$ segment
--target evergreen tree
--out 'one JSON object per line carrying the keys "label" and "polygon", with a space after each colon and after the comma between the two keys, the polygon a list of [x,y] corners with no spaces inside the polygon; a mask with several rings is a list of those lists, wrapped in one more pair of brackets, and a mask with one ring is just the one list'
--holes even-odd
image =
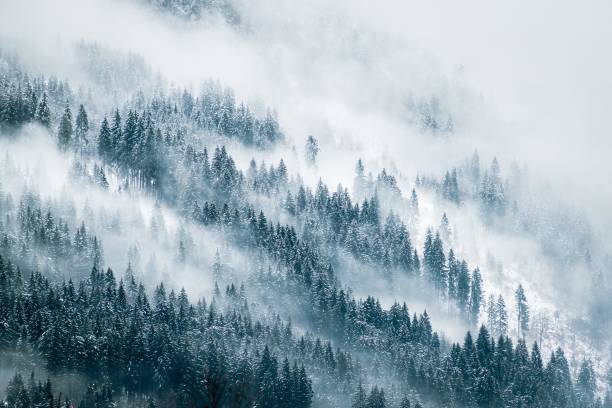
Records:
{"label": "evergreen tree", "polygon": [[576,394],[578,406],[582,408],[587,408],[594,407],[594,404],[597,391],[596,380],[596,376],[592,364],[590,360],[583,360],[578,375],[576,386]]}
{"label": "evergreen tree", "polygon": [[368,408],[367,394],[362,384],[361,380],[360,379],[357,389],[353,398],[351,407],[354,408]]}
{"label": "evergreen tree", "polygon": [[376,386],[374,386],[371,391],[367,399],[367,408],[386,408],[386,400],[384,395],[384,391],[381,387],[380,389]]}
{"label": "evergreen tree", "polygon": [[447,264],[448,266],[448,296],[449,300],[456,301],[458,293],[458,289],[457,285],[459,276],[460,264],[455,257],[452,247],[449,251]]}
{"label": "evergreen tree", "polygon": [[469,311],[470,285],[470,276],[468,266],[464,259],[460,264],[458,276],[457,281],[457,301],[460,312],[466,319],[469,315]]}
{"label": "evergreen tree", "polygon": [[102,157],[108,160],[112,159],[113,149],[113,137],[109,125],[108,121],[105,116],[100,126],[100,130],[98,138],[98,154]]}
{"label": "evergreen tree", "polygon": [[30,399],[22,377],[19,373],[10,380],[8,386],[7,385],[6,400],[7,406],[17,408],[30,408]]}
{"label": "evergreen tree", "polygon": [[74,135],[75,133],[76,142],[81,145],[88,142],[87,136],[89,131],[89,122],[87,113],[83,105],[81,104],[78,111],[75,124],[75,128]]}
{"label": "evergreen tree", "polygon": [[122,124],[122,120],[118,109],[114,114],[113,120],[113,124],[111,128],[111,158],[114,163],[118,162],[120,158],[120,150],[123,137]]}
{"label": "evergreen tree", "polygon": [[415,189],[413,187],[411,194],[410,202],[410,206],[412,213],[416,216],[418,216],[419,212],[419,208],[418,197]]}
{"label": "evergreen tree", "polygon": [[497,304],[494,294],[490,294],[488,300],[486,304],[487,320],[487,325],[489,329],[491,334],[494,338],[499,337],[499,332],[497,324],[498,319],[497,310]]}
{"label": "evergreen tree", "polygon": [[355,200],[361,200],[365,198],[367,193],[366,188],[365,168],[361,159],[358,159],[355,169],[355,175],[353,183],[353,193]]}
{"label": "evergreen tree", "polygon": [[72,143],[73,133],[72,115],[68,104],[67,103],[63,114],[61,118],[58,130],[58,141],[60,146],[63,150],[67,150],[71,143]]}
{"label": "evergreen tree", "polygon": [[505,302],[501,294],[498,297],[496,305],[497,329],[497,336],[503,336],[503,337],[507,336],[508,324],[508,316],[506,308]]}
{"label": "evergreen tree", "polygon": [[470,291],[470,303],[469,307],[470,311],[470,321],[473,326],[477,325],[481,307],[482,299],[482,281],[479,268],[477,268],[473,271],[472,275]]}
{"label": "evergreen tree", "polygon": [[314,136],[310,135],[309,135],[306,142],[305,153],[306,159],[310,164],[314,164],[316,161],[317,156],[320,150],[319,146],[318,141]]}
{"label": "evergreen tree", "polygon": [[517,315],[517,336],[519,337],[523,336],[524,337],[529,328],[529,310],[525,293],[524,288],[520,284],[515,292],[515,296]]}
{"label": "evergreen tree", "polygon": [[36,119],[40,124],[50,130],[51,124],[51,114],[50,109],[48,105],[47,93],[44,91],[42,97],[37,109],[36,114]]}

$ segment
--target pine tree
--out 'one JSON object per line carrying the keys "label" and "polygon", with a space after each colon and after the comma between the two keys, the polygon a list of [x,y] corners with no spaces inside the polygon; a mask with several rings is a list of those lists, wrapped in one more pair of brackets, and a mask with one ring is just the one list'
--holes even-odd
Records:
{"label": "pine tree", "polygon": [[470,321],[473,326],[477,326],[478,322],[482,300],[482,280],[479,268],[477,268],[473,271],[472,275],[470,291]]}
{"label": "pine tree", "polygon": [[122,124],[122,120],[120,115],[119,110],[116,110],[113,119],[113,124],[111,128],[111,148],[109,152],[110,157],[115,164],[120,160],[120,150],[123,137]]}
{"label": "pine tree", "polygon": [[22,377],[20,374],[16,374],[9,382],[7,389],[6,396],[6,400],[7,406],[11,407],[20,408],[30,408],[30,399]]}
{"label": "pine tree", "polygon": [[71,143],[72,143],[73,131],[72,116],[69,105],[67,104],[64,110],[64,112],[61,118],[58,130],[58,141],[60,146],[63,150],[67,150]]}
{"label": "pine tree", "polygon": [[366,186],[365,171],[363,163],[359,158],[355,168],[355,175],[353,183],[353,196],[356,201],[360,201],[364,199],[367,195]]}
{"label": "pine tree", "polygon": [[583,360],[578,375],[576,386],[576,394],[578,402],[580,408],[589,408],[594,406],[595,398],[597,390],[596,381],[596,375],[590,360]]}
{"label": "pine tree", "polygon": [[112,159],[113,147],[113,137],[109,125],[108,121],[105,116],[101,124],[100,129],[98,140],[98,154],[102,157],[108,160]]}
{"label": "pine tree", "polygon": [[276,388],[277,378],[278,380],[278,364],[276,358],[271,354],[267,345],[264,348],[261,359],[257,368],[258,390],[258,405],[263,406],[276,406],[278,399],[278,392]]}
{"label": "pine tree", "polygon": [[136,160],[135,154],[139,139],[139,118],[137,113],[130,110],[125,123],[121,141],[119,147],[119,158],[121,165],[127,168],[132,161]]}
{"label": "pine tree", "polygon": [[384,391],[381,387],[380,389],[376,386],[374,386],[371,391],[367,399],[367,408],[386,408],[386,400],[384,395]]}
{"label": "pine tree", "polygon": [[448,241],[451,237],[451,232],[448,218],[446,212],[442,216],[439,230],[443,239],[448,242]]}
{"label": "pine tree", "polygon": [[355,395],[353,397],[351,408],[368,408],[367,401],[367,395],[360,379]]}
{"label": "pine tree", "polygon": [[287,212],[291,215],[296,215],[296,204],[291,193],[288,189],[287,194],[284,203],[284,207]]}
{"label": "pine tree", "polygon": [[501,294],[498,297],[496,305],[496,315],[497,319],[496,323],[497,329],[497,336],[503,336],[503,337],[507,336],[508,324],[508,316],[506,308],[505,302]]}
{"label": "pine tree", "polygon": [[306,142],[305,153],[306,158],[307,162],[311,164],[315,164],[317,156],[320,150],[319,146],[318,141],[313,135],[309,135]]}
{"label": "pine tree", "polygon": [[486,304],[487,320],[487,325],[489,329],[491,334],[494,338],[499,337],[499,332],[497,322],[498,322],[497,307],[497,303],[495,298],[493,294],[490,294],[488,300]]}
{"label": "pine tree", "polygon": [[50,130],[51,124],[51,113],[48,104],[47,95],[44,91],[42,97],[37,109],[36,114],[36,119],[40,124]]}
{"label": "pine tree", "polygon": [[410,208],[414,216],[418,216],[419,214],[419,206],[418,197],[415,189],[413,188],[411,193],[410,202]]}
{"label": "pine tree", "polygon": [[444,298],[447,292],[447,279],[446,258],[444,252],[443,244],[439,233],[437,232],[432,243],[429,264],[430,271],[434,285],[437,290],[440,297]]}
{"label": "pine tree", "polygon": [[295,406],[299,408],[309,408],[311,405],[313,396],[312,383],[309,377],[307,376],[304,365],[300,365],[299,371],[295,370],[296,384],[294,393],[296,402]]}
{"label": "pine tree", "polygon": [[515,296],[517,315],[517,336],[519,337],[523,336],[524,337],[529,328],[529,310],[525,293],[524,288],[520,284],[515,292]]}
{"label": "pine tree", "polygon": [[83,105],[81,104],[78,111],[75,124],[75,134],[76,140],[78,144],[88,143],[87,137],[89,130],[89,122],[87,113]]}
{"label": "pine tree", "polygon": [[186,260],[186,249],[183,240],[180,240],[179,242],[178,249],[177,258],[180,263],[184,263]]}
{"label": "pine tree", "polygon": [[457,283],[459,272],[460,266],[458,262],[455,257],[452,247],[449,251],[447,264],[448,266],[448,299],[452,301],[456,301],[457,297]]}
{"label": "pine tree", "polygon": [[467,318],[469,316],[469,312],[468,305],[469,307],[470,289],[470,277],[469,270],[467,264],[465,260],[460,263],[458,276],[457,281],[457,301],[461,315]]}
{"label": "pine tree", "polygon": [[470,176],[472,180],[472,182],[476,184],[479,182],[480,178],[480,159],[477,151],[474,151],[474,153],[470,161],[469,166]]}
{"label": "pine tree", "polygon": [[218,248],[215,253],[214,261],[212,266],[213,276],[216,280],[222,280],[223,276],[222,272],[223,270],[223,266]]}

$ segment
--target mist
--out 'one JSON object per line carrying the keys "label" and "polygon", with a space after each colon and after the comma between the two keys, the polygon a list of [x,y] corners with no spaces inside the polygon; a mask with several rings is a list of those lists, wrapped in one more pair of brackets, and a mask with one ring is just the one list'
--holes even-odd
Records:
{"label": "mist", "polygon": [[[281,158],[287,169],[288,183],[272,193],[249,187],[235,206],[263,212],[270,225],[289,225],[301,240],[313,210],[296,215],[287,209],[286,191],[296,197],[301,187],[315,195],[320,182],[333,192],[340,183],[356,203],[375,197],[380,201],[380,220],[394,212],[407,227],[414,250],[423,251],[428,230],[438,231],[443,214],[449,219],[451,235],[443,238],[444,248],[483,273],[483,298],[503,296],[508,306],[510,336],[539,342],[545,358],[560,345],[571,358],[571,373],[576,374],[582,359],[594,359],[600,395],[605,391],[603,378],[610,363],[610,320],[603,319],[600,332],[593,310],[603,304],[600,315],[606,315],[605,289],[612,283],[609,206],[612,201],[609,124],[605,117],[611,88],[612,55],[610,49],[612,6],[605,1],[584,5],[553,2],[494,4],[481,0],[466,4],[442,0],[426,3],[389,0],[377,7],[366,1],[313,1],[297,4],[265,0],[228,2],[240,16],[238,24],[213,11],[191,21],[138,1],[75,0],[15,2],[0,0],[0,49],[17,55],[20,65],[32,75],[56,76],[67,80],[90,115],[92,140],[96,140],[102,118],[116,109],[124,115],[141,98],[199,92],[206,80],[218,81],[261,118],[270,110],[278,121],[284,139],[263,148],[227,139],[211,130],[185,130],[169,121],[163,131],[184,132],[190,148],[226,146],[239,174],[249,183],[249,161],[277,166]],[[201,225],[189,211],[151,191],[126,188],[122,166],[105,164],[91,145],[89,158],[58,149],[56,139],[59,111],[50,131],[33,124],[6,133],[0,144],[0,159],[5,161],[1,187],[17,201],[29,191],[40,197],[41,207],[66,216],[72,232],[84,221],[90,233],[102,241],[105,264],[121,277],[129,265],[151,290],[161,280],[177,291],[184,286],[192,299],[215,297],[216,285],[260,282],[261,269],[268,269],[284,285],[291,268],[262,250],[245,250],[222,229]],[[381,279],[381,264],[362,262],[340,246],[329,249],[303,239],[322,254],[316,261],[334,266],[334,284],[361,299],[374,295],[386,309],[404,301],[411,312],[428,311],[434,328],[448,341],[461,343],[466,332],[487,321],[484,308],[475,322],[460,318],[450,301],[440,298],[422,276],[407,276],[395,270],[389,280]],[[273,298],[275,286],[246,292],[257,317],[278,313],[303,333],[320,330],[299,302],[288,306],[293,292]],[[494,218],[483,215],[481,185],[470,185],[469,162],[476,151],[481,160],[478,171],[492,172],[489,162],[498,159],[507,212]],[[525,289],[533,318],[555,321],[545,332],[519,335],[515,294],[519,284]],[[394,177],[399,193],[391,198],[377,188],[361,196],[354,185],[359,158],[375,186],[382,171]],[[137,79],[111,78],[110,85],[97,82],[84,50],[100,50],[113,75],[130,72]],[[106,168],[109,188],[101,189],[74,179],[75,165]],[[454,202],[443,196],[443,178],[458,171],[461,199]],[[319,144],[316,159],[309,156],[306,140],[311,134]],[[212,267],[221,257],[226,275],[218,283]],[[410,203],[413,188],[418,197],[419,212],[416,218]],[[373,384],[391,373],[365,375]]]}

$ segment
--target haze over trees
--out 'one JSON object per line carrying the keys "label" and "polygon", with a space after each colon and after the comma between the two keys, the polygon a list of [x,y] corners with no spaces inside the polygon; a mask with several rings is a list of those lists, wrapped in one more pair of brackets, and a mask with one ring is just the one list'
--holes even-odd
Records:
{"label": "haze over trees", "polygon": [[[578,214],[531,201],[521,171],[490,155],[485,163],[476,151],[460,164],[439,154],[438,173],[404,174],[392,160],[368,161],[355,146],[331,143],[325,133],[292,135],[284,129],[283,117],[264,102],[236,98],[235,90],[212,79],[185,89],[155,75],[143,58],[81,40],[73,49],[83,75],[65,80],[21,65],[17,54],[0,53],[0,147],[7,150],[0,157],[0,403],[9,407],[299,407],[405,408],[464,407],[612,408],[612,372],[598,353],[607,346],[610,285],[602,273],[593,277],[593,298],[585,302],[580,318],[541,306],[541,288],[527,275],[509,273],[496,257],[524,236],[540,244],[541,255],[562,273],[604,270],[609,261]],[[144,1],[135,9],[177,18],[189,31],[220,16],[230,29],[249,37],[252,21],[232,1]],[[405,122],[426,142],[407,153],[406,161],[426,150],[423,146],[455,136],[462,123],[442,94],[414,99],[406,95]],[[349,185],[331,183],[325,171],[332,156],[334,171],[349,173]],[[559,332],[572,329],[573,344]],[[499,239],[503,245],[486,246],[486,239]],[[476,242],[465,231],[475,224]],[[551,288],[552,298],[565,287]],[[488,258],[473,256],[482,248]]]}

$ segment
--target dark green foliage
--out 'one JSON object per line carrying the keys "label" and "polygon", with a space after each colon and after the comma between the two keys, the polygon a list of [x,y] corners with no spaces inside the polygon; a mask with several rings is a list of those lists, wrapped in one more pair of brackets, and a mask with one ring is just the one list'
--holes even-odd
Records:
{"label": "dark green foliage", "polygon": [[[79,404],[73,404],[69,398],[63,397],[61,392],[56,392],[52,383],[48,378],[44,384],[37,380],[32,372],[28,384],[24,383],[22,376],[18,372],[10,381],[6,390],[6,397],[4,401],[7,407],[15,408],[114,408],[117,406],[113,400],[113,393],[109,384],[90,384]],[[0,405],[4,406],[2,400],[0,400]]]}
{"label": "dark green foliage", "polygon": [[80,145],[88,144],[89,121],[87,113],[82,103],[79,107],[79,110],[76,117],[75,128],[74,135],[75,133],[76,143]]}
{"label": "dark green foliage", "polygon": [[0,129],[14,129],[27,123],[35,121],[50,130],[51,124],[57,120],[59,114],[67,104],[72,102],[73,96],[69,84],[54,77],[45,78],[41,76],[30,77],[15,60],[7,59],[0,49]]}
{"label": "dark green foliage", "polygon": [[43,93],[42,97],[37,109],[35,119],[43,126],[48,129],[51,127],[51,114],[50,109],[48,105],[47,98],[47,94]]}
{"label": "dark green foliage", "polygon": [[431,230],[428,230],[424,246],[423,259],[424,272],[429,279],[439,295],[444,298],[448,292],[448,282],[446,262],[443,246],[439,233],[437,233],[433,239]]}
{"label": "dark green foliage", "polygon": [[[102,246],[96,237],[91,235],[83,223],[77,228],[72,229],[69,225],[68,220],[56,219],[53,214],[54,208],[42,208],[41,203],[41,198],[36,194],[26,191],[19,201],[17,207],[3,206],[5,221],[0,226],[0,254],[10,257],[21,267],[29,269],[36,266],[40,263],[44,263],[49,271],[56,272],[67,269],[77,274],[87,274],[92,264],[103,262]],[[103,170],[98,169],[98,179],[102,186],[105,181]]]}
{"label": "dark green foliage", "polygon": [[67,150],[73,142],[73,134],[74,132],[72,118],[72,114],[69,106],[67,104],[66,106],[60,120],[58,130],[58,142],[61,149]]}
{"label": "dark green foliage", "polygon": [[100,125],[100,129],[98,139],[98,154],[103,158],[109,160],[112,158],[114,148],[113,145],[113,136],[111,132],[107,118],[105,117]]}
{"label": "dark green foliage", "polygon": [[479,268],[477,267],[472,274],[470,289],[469,312],[470,321],[473,326],[477,326],[480,313],[483,300],[482,280]]}
{"label": "dark green foliage", "polygon": [[[101,386],[87,389],[79,407],[108,407],[116,396],[141,396],[150,406],[227,406],[308,407],[316,397],[350,393],[358,380],[383,379],[432,406],[527,407],[589,407],[596,404],[593,367],[585,361],[574,386],[563,352],[557,349],[544,364],[537,344],[530,351],[522,339],[514,346],[506,335],[503,298],[490,302],[491,328],[481,327],[475,340],[468,332],[462,345],[449,343],[433,329],[427,312],[411,317],[406,304],[395,303],[386,310],[375,297],[355,298],[350,288],[341,287],[334,272],[341,258],[353,258],[377,271],[390,283],[399,273],[430,283],[439,298],[457,306],[459,316],[477,329],[483,305],[482,278],[478,267],[471,273],[466,262],[443,247],[452,241],[448,217],[444,214],[439,232],[428,231],[421,260],[411,241],[408,225],[394,212],[380,207],[388,201],[406,204],[413,217],[418,217],[417,191],[404,203],[395,177],[384,169],[376,176],[366,176],[362,161],[358,161],[354,196],[341,186],[334,191],[320,181],[314,190],[292,178],[283,160],[274,165],[252,162],[244,174],[223,145],[207,149],[200,134],[264,149],[284,138],[273,113],[257,119],[244,104],[237,104],[231,90],[209,83],[198,96],[184,90],[165,95],[161,92],[147,100],[143,93],[101,122],[95,146],[104,164],[87,167],[87,157],[74,163],[73,174],[108,189],[107,171],[119,179],[120,188],[143,190],[187,218],[218,233],[252,259],[259,271],[248,278],[248,289],[256,288],[263,299],[287,300],[300,312],[300,322],[314,332],[297,338],[279,316],[257,320],[250,314],[243,287],[227,281],[226,267],[217,255],[213,267],[215,282],[214,301],[191,303],[183,289],[178,295],[160,283],[151,296],[130,274],[118,282],[112,270],[103,271],[103,246],[83,222],[53,217],[53,211],[42,206],[39,198],[26,193],[15,210],[2,201],[7,217],[0,225],[0,351],[29,350],[54,374],[79,374]],[[82,148],[89,138],[89,117],[81,104],[73,128],[70,91],[54,78],[40,83],[15,74],[2,79],[0,91],[1,124],[10,128],[36,120],[45,127],[59,123],[58,139],[62,148]],[[433,186],[442,197],[458,205],[477,195],[487,218],[506,213],[505,189],[496,159],[481,179],[477,155],[467,173],[453,168],[439,182],[419,177],[417,186]],[[401,402],[388,386],[365,388],[360,381],[352,406],[380,408]],[[89,278],[59,282],[36,272],[22,280],[21,270],[31,270],[37,258],[47,259],[51,269],[74,273],[92,269]],[[7,398],[15,406],[30,406],[36,398],[19,377],[13,378]],[[433,132],[443,130],[434,100],[423,112],[424,126]],[[529,324],[526,297],[517,293],[519,326],[524,334]],[[174,246],[180,266],[189,262],[191,249],[182,238]],[[266,214],[249,199],[266,197],[279,205]],[[318,151],[317,140],[309,137],[306,158],[314,164]],[[471,193],[462,188],[466,179],[480,187]],[[421,405],[407,398],[401,401],[402,408]],[[281,213],[287,224],[274,223]],[[53,398],[50,385],[43,395]]]}
{"label": "dark green foliage", "polygon": [[[38,273],[33,273],[28,281],[22,282],[14,266],[0,258],[0,310],[5,317],[0,334],[0,352],[12,350],[19,344],[30,344],[46,361],[47,369],[53,373],[77,372],[96,380],[104,379],[131,392],[150,392],[164,396],[171,393],[187,401],[223,406],[228,401],[240,397],[271,407],[308,407],[313,396],[311,382],[302,366],[292,365],[285,359],[280,371],[277,360],[265,343],[270,329],[235,310],[225,315],[202,302],[190,304],[183,291],[178,298],[172,293],[168,296],[163,285],[158,286],[150,304],[143,286],[131,281],[126,289],[122,281],[117,283],[112,271],[101,272],[94,268],[87,280],[74,285],[72,281],[61,284],[51,284]],[[108,406],[112,393],[107,385],[100,390],[89,389],[80,405],[86,407]],[[288,331],[288,339],[271,342],[277,350],[290,354],[297,353],[297,342]],[[20,376],[11,385],[10,399],[27,401],[31,397],[22,391]],[[254,346],[245,348],[243,356],[238,356],[229,350],[238,350],[246,340]],[[258,344],[265,344],[261,358],[256,357]],[[204,384],[199,383],[196,378],[203,378]]]}

